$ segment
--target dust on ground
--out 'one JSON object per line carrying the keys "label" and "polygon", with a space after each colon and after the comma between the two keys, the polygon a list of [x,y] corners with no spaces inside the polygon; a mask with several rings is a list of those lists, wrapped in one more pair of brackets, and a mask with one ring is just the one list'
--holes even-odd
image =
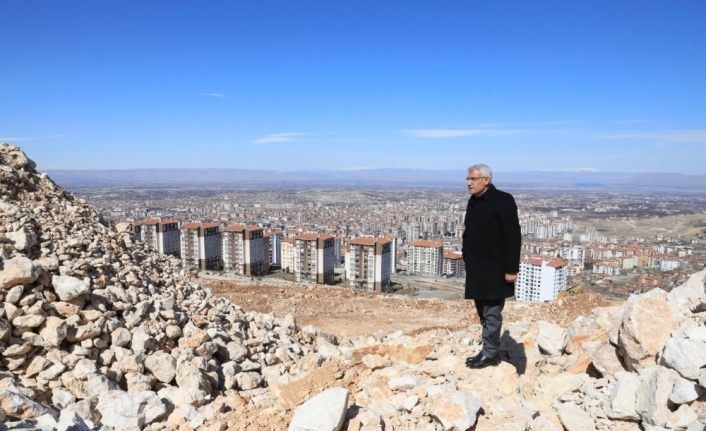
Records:
{"label": "dust on ground", "polygon": [[[378,332],[388,333],[400,330],[410,335],[434,329],[463,330],[478,321],[472,300],[421,299],[400,295],[366,292],[343,287],[289,284],[281,285],[245,280],[232,280],[216,277],[202,276],[198,281],[212,290],[214,294],[225,297],[245,310],[263,313],[271,313],[280,318],[292,313],[300,327],[311,324],[324,332],[343,338],[372,335]],[[507,302],[503,315],[507,323],[523,320],[535,321],[541,319],[555,322],[565,327],[580,315],[590,315],[592,308],[616,304],[593,291],[584,288],[562,293],[558,299],[550,303],[522,303],[511,300]]]}

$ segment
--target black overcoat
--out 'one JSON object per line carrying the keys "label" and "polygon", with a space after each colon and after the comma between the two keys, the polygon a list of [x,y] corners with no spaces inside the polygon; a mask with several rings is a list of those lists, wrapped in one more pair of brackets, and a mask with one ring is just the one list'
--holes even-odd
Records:
{"label": "black overcoat", "polygon": [[505,274],[517,274],[519,270],[521,235],[516,204],[512,195],[497,189],[491,183],[484,194],[479,197],[471,196],[468,202],[465,218],[465,229],[463,235],[463,255],[466,273],[465,299],[500,299],[514,296],[514,284],[505,282]]}

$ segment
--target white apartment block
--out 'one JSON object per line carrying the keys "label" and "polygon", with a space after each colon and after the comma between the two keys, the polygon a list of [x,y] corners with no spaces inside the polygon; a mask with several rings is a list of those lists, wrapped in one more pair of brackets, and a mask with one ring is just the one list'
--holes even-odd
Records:
{"label": "white apartment block", "polygon": [[334,237],[330,235],[322,235],[314,233],[305,233],[294,238],[293,263],[293,269],[295,281],[299,282],[306,281],[311,281],[320,284],[334,284],[334,268],[335,262]]}
{"label": "white apartment block", "polygon": [[255,276],[266,275],[269,271],[269,243],[264,237],[263,229],[258,226],[247,226],[243,224],[234,224],[226,227],[222,233],[222,248],[223,266],[226,271],[232,271],[238,274],[248,276]]}
{"label": "white apartment block", "polygon": [[585,262],[586,251],[584,246],[580,245],[565,245],[559,248],[559,256],[567,260],[569,265],[571,265],[583,267]]}
{"label": "white apartment block", "polygon": [[567,262],[562,258],[532,257],[525,256],[521,259],[520,268],[515,288],[515,296],[518,301],[550,301],[556,298],[559,293],[567,289]]}
{"label": "white apartment block", "polygon": [[289,273],[294,273],[294,245],[295,241],[294,238],[284,238],[281,243],[281,252],[282,260],[281,267],[282,271]]}
{"label": "white apartment block", "polygon": [[181,257],[184,267],[189,268],[197,268],[200,270],[216,270],[221,269],[222,255],[221,237],[218,225],[210,223],[203,223],[194,222],[184,224],[181,228]]}
{"label": "white apartment block", "polygon": [[345,267],[347,284],[349,287],[372,291],[381,292],[390,286],[390,263],[392,251],[392,241],[388,238],[361,237],[353,239],[349,244],[348,250],[345,256]]}
{"label": "white apartment block", "polygon": [[622,268],[623,266],[621,258],[612,258],[608,259],[597,260],[593,263],[592,274],[599,274],[611,276],[617,276],[621,275]]}
{"label": "white apartment block", "polygon": [[445,251],[443,254],[443,274],[449,277],[465,277],[465,263],[463,259],[462,253],[457,251]]}
{"label": "white apartment block", "polygon": [[432,275],[441,276],[443,269],[443,241],[420,240],[411,242],[407,258],[408,272],[411,274]]}
{"label": "white apartment block", "polygon": [[389,236],[381,237],[390,241],[390,273],[392,274],[396,273],[397,265],[397,258],[398,238]]}
{"label": "white apartment block", "polygon": [[271,266],[275,266],[282,267],[282,255],[281,244],[284,237],[283,233],[280,231],[274,231],[270,230],[265,232],[265,238],[268,244],[268,249],[269,262]]}
{"label": "white apartment block", "polygon": [[175,220],[151,219],[140,222],[140,239],[149,246],[160,253],[180,257],[180,233],[178,224]]}

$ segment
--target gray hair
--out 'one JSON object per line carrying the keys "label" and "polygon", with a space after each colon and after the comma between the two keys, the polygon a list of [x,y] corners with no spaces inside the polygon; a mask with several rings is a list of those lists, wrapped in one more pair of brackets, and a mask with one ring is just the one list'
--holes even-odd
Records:
{"label": "gray hair", "polygon": [[476,164],[469,167],[468,170],[469,173],[475,171],[477,171],[481,176],[488,177],[492,182],[492,177],[493,177],[491,168],[488,165],[484,164]]}

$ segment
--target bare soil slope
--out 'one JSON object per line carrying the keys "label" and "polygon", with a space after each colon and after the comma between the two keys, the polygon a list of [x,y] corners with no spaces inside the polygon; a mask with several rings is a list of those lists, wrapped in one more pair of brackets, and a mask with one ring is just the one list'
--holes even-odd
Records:
{"label": "bare soil slope", "polygon": [[[342,338],[373,334],[379,331],[388,333],[400,330],[407,334],[414,334],[433,329],[459,330],[478,322],[472,300],[419,299],[400,295],[379,294],[352,290],[347,288],[316,285],[312,286],[292,285],[281,286],[212,278],[200,278],[199,282],[213,290],[214,294],[226,297],[246,310],[264,313],[271,313],[280,318],[292,313],[301,327],[310,324],[323,331]],[[508,301],[504,315],[508,323],[529,317],[532,321],[542,319],[566,325],[580,315],[589,315],[593,308],[612,304],[609,300],[590,290],[565,292],[556,302],[544,304],[531,304]]]}

